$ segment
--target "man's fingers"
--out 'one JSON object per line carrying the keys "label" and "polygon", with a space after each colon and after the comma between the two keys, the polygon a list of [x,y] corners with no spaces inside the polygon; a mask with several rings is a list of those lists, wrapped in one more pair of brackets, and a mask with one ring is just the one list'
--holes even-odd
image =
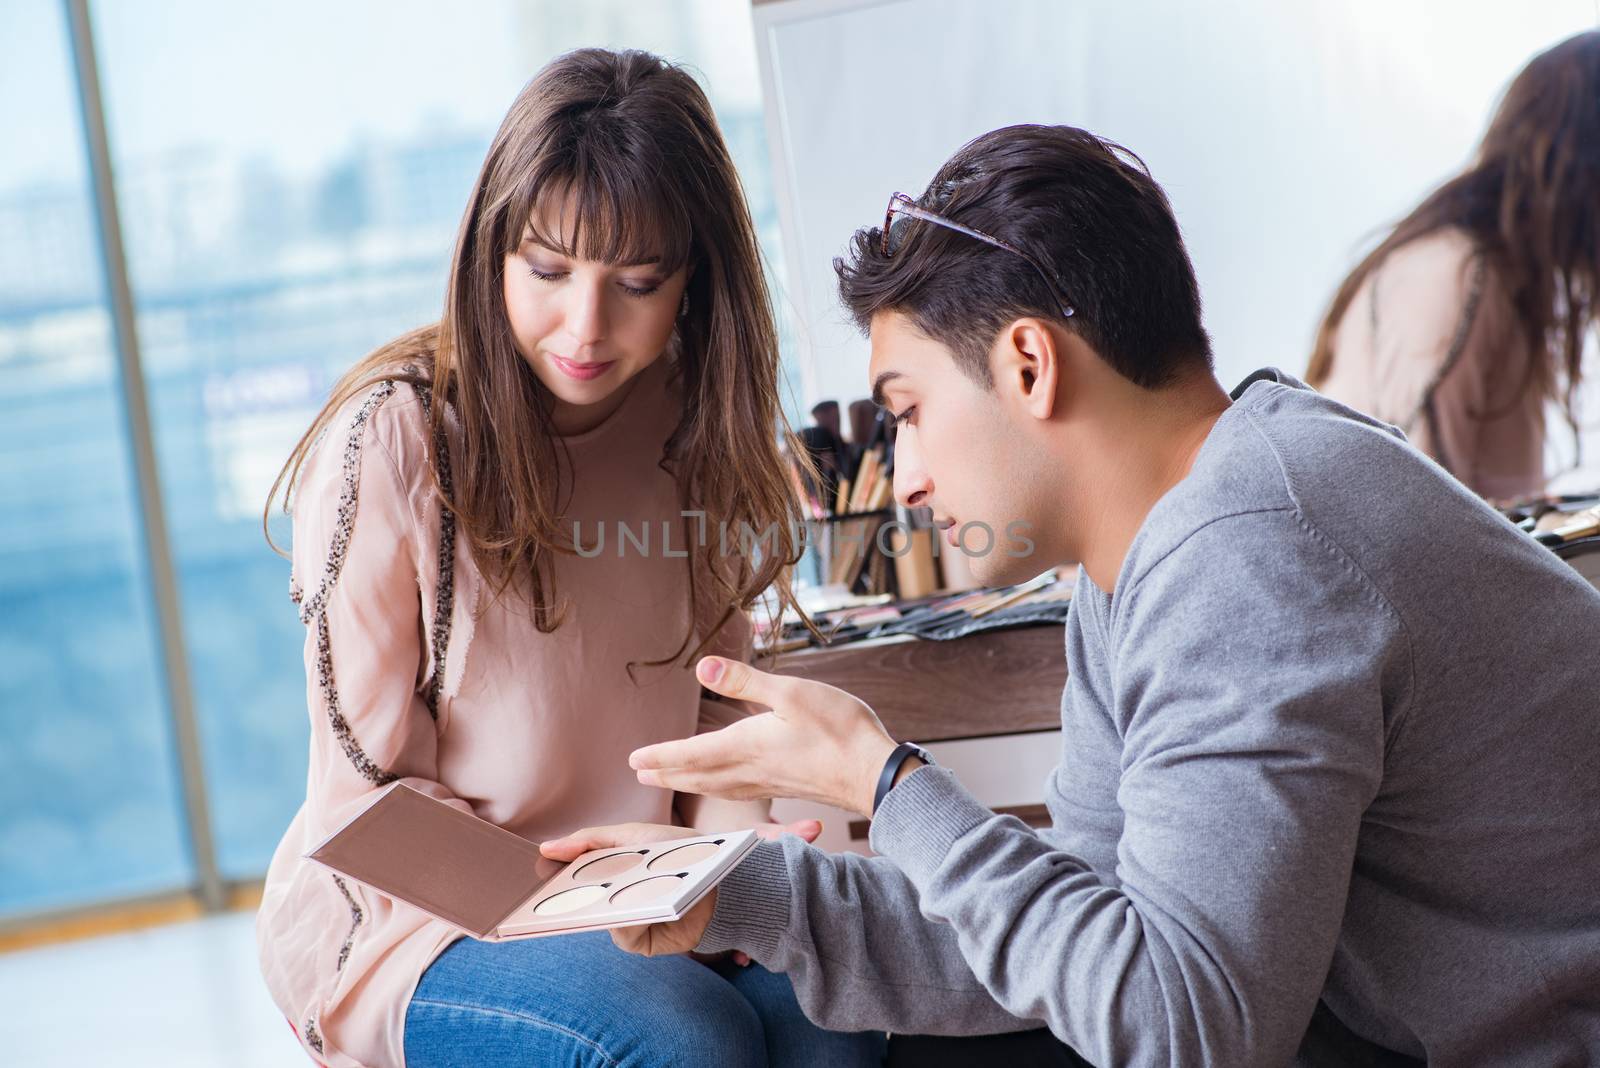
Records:
{"label": "man's fingers", "polygon": [[721,657],[709,656],[701,659],[697,666],[697,677],[704,687],[726,697],[748,700],[774,708],[789,691],[793,679],[760,671],[741,661]]}
{"label": "man's fingers", "polygon": [[634,751],[629,758],[630,767],[637,771],[660,769],[702,769],[722,767],[737,762],[740,749],[737,734],[733,734],[746,720],[729,727],[685,739],[663,742]]}
{"label": "man's fingers", "polygon": [[665,742],[635,751],[629,759],[640,783],[682,792],[738,800],[776,796],[769,784],[763,762],[764,731],[773,714],[764,713],[741,720],[720,730],[682,740]]}
{"label": "man's fingers", "polygon": [[766,798],[770,796],[761,785],[751,783],[745,774],[735,768],[724,771],[701,772],[673,769],[637,772],[637,777],[640,784],[673,790],[680,793],[740,801]]}
{"label": "man's fingers", "polygon": [[788,826],[787,830],[809,843],[814,842],[820,836],[823,826],[822,821],[813,819],[796,821]]}
{"label": "man's fingers", "polygon": [[775,822],[763,824],[754,828],[757,835],[763,839],[776,840],[786,834],[792,834],[807,842],[814,842],[820,834],[823,826],[821,821],[816,819],[804,819],[785,824],[780,824]]}

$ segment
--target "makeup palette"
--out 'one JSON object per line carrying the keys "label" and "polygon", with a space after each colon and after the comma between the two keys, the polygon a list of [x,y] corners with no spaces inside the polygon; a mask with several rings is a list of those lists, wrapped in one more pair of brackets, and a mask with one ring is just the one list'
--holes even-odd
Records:
{"label": "makeup palette", "polygon": [[496,941],[658,923],[680,919],[753,848],[757,840],[753,830],[707,835],[591,851],[564,865],[541,856],[538,846],[461,808],[398,783],[389,787],[366,809],[305,856],[312,861],[425,912],[482,941]]}

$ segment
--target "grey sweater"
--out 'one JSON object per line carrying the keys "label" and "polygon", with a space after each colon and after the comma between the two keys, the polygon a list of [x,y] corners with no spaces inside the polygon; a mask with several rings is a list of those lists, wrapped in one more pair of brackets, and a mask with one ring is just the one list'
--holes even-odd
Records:
{"label": "grey sweater", "polygon": [[723,884],[702,951],[738,948],[790,976],[806,1013],[830,1028],[962,1035],[1045,1025],[1097,1066],[1360,1063],[1323,1045],[1312,1020],[1437,1065],[1600,1065],[1600,594],[1384,427],[1308,390],[1285,375],[1265,370],[1246,380],[1204,444],[1188,477],[1158,502],[1133,541],[1111,597],[1081,577],[1067,628],[1062,757],[1044,787],[1053,828],[1037,832],[976,802],[946,769],[918,769],[887,796],[871,827],[875,859],[825,854],[793,838],[760,846]]}

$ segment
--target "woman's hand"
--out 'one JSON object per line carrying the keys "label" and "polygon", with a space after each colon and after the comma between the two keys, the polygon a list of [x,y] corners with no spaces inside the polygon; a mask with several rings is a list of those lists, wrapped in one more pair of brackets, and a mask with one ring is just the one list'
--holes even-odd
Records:
{"label": "woman's hand", "polygon": [[741,800],[780,797],[820,802],[871,818],[876,780],[895,745],[869,706],[846,692],[821,683],[762,672],[742,662],[708,656],[699,662],[697,674],[703,686],[721,695],[766,705],[772,709],[711,733],[646,747],[633,753],[629,759],[641,783],[680,791]]}
{"label": "woman's hand", "polygon": [[637,823],[588,828],[571,833],[561,838],[546,841],[540,845],[541,854],[552,860],[569,862],[586,852],[601,849],[640,845],[695,836],[697,832],[683,827]]}

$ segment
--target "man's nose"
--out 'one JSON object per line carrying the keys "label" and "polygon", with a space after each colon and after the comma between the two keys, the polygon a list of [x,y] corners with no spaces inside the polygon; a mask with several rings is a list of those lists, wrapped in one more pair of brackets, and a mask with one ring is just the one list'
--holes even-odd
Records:
{"label": "man's nose", "polygon": [[895,498],[903,505],[909,508],[919,507],[926,504],[931,495],[932,484],[925,471],[914,457],[904,455],[898,446],[896,450],[893,484]]}

